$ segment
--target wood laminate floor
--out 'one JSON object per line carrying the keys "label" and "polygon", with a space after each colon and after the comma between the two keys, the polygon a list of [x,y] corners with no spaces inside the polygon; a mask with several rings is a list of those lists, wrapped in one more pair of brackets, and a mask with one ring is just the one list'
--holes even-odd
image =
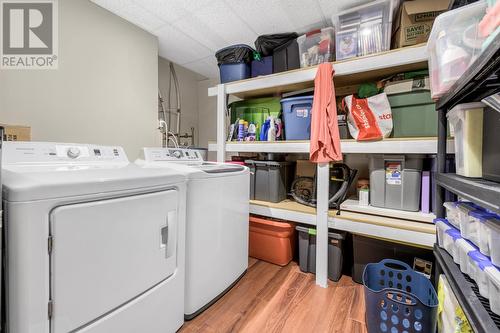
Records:
{"label": "wood laminate floor", "polygon": [[366,333],[364,296],[362,285],[357,284],[348,276],[344,276],[337,282],[329,282],[329,288],[322,288],[315,285],[315,278],[313,274],[302,273],[294,261],[284,267],[278,266],[250,258],[248,273],[223,297],[195,319],[185,323],[179,332],[185,333],[192,332],[256,332],[260,333],[277,332],[307,332]]}

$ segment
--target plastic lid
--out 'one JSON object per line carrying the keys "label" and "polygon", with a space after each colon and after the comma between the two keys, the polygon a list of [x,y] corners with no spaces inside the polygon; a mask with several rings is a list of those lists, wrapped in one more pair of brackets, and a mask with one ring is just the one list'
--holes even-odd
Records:
{"label": "plastic lid", "polygon": [[469,215],[478,219],[481,223],[485,223],[487,219],[496,219],[498,215],[481,210],[476,210],[474,211],[469,212]]}
{"label": "plastic lid", "polygon": [[490,279],[490,281],[494,283],[497,287],[500,287],[500,270],[494,265],[485,270],[485,271],[488,275]]}
{"label": "plastic lid", "polygon": [[482,109],[486,107],[486,106],[484,103],[480,102],[473,102],[471,103],[465,103],[459,104],[453,107],[448,113],[448,114],[461,111],[467,111],[469,110],[481,108]]}
{"label": "plastic lid", "polygon": [[449,228],[453,228],[453,227],[449,222],[447,219],[443,218],[437,218],[433,220],[433,222],[436,226],[441,225],[447,226]]}
{"label": "plastic lid", "polygon": [[285,98],[280,100],[281,103],[285,102],[294,101],[303,100],[310,101],[308,100],[312,101],[314,96],[312,95],[309,95],[305,96],[301,96],[291,97]]}
{"label": "plastic lid", "polygon": [[458,240],[457,241],[458,245],[462,248],[468,251],[467,252],[467,253],[477,250],[477,248],[469,241],[463,238],[462,238]]}
{"label": "plastic lid", "polygon": [[277,161],[258,161],[256,160],[252,162],[257,165],[262,165],[271,166],[282,167],[292,165],[292,162],[285,161],[281,162]]}
{"label": "plastic lid", "polygon": [[480,208],[479,206],[471,202],[458,202],[457,205],[458,208],[467,213],[470,211],[477,210]]}
{"label": "plastic lid", "polygon": [[477,263],[479,268],[484,271],[485,268],[491,266],[492,266],[492,264],[489,258],[477,250],[476,250],[468,253],[468,255],[473,261]]}
{"label": "plastic lid", "polygon": [[[329,230],[328,235],[328,237],[332,239],[341,240],[345,239],[346,233],[344,232],[330,232]],[[308,228],[300,226],[296,226],[296,230],[298,231],[307,233],[311,235],[316,235],[316,229],[314,228]]]}
{"label": "plastic lid", "polygon": [[445,233],[452,237],[455,242],[458,239],[462,238],[460,231],[454,228],[451,228],[447,230],[446,229]]}

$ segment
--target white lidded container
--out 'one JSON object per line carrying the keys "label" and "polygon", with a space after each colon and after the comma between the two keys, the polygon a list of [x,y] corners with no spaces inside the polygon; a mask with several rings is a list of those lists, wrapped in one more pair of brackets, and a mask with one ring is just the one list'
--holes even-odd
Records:
{"label": "white lidded container", "polygon": [[457,105],[450,110],[447,114],[448,120],[453,129],[454,133],[456,172],[459,175],[467,177],[482,177],[482,153],[483,131],[483,110],[485,105],[479,102],[477,103],[466,103]]}
{"label": "white lidded container", "polygon": [[459,214],[458,210],[457,205],[460,202],[447,202],[443,203],[444,208],[445,206],[446,212],[446,217],[447,221],[455,227],[459,229],[460,229]]}
{"label": "white lidded container", "polygon": [[479,293],[485,298],[489,298],[489,290],[488,292],[489,284],[489,279],[485,271],[486,267],[493,267],[493,265],[488,257],[487,257],[477,250],[468,253],[469,261],[468,270],[468,274],[477,284],[479,289]]}
{"label": "white lidded container", "polygon": [[484,269],[486,273],[489,281],[488,289],[489,293],[489,301],[491,310],[498,315],[500,315],[500,270],[494,266],[490,266]]}
{"label": "white lidded container", "polygon": [[478,223],[476,223],[476,218],[470,215],[472,212],[477,211],[480,207],[470,202],[462,202],[458,204],[457,203],[459,219],[460,226],[460,230],[462,237],[467,239],[473,242],[477,247],[478,243],[477,234]]}
{"label": "white lidded container", "polygon": [[494,245],[500,249],[500,244],[490,243],[489,235],[491,231],[490,229],[490,225],[486,223],[490,219],[492,222],[493,228],[497,225],[500,229],[500,217],[494,214],[488,212],[484,212],[479,215],[478,219],[479,223],[477,231],[478,231],[478,245],[481,252],[482,253],[488,256],[491,256],[491,252],[490,248]]}
{"label": "white lidded container", "polygon": [[462,273],[470,275],[469,274],[469,261],[468,252],[472,252],[477,250],[477,248],[470,243],[470,242],[463,238],[459,239],[457,239],[456,244],[458,250],[459,262],[460,269]]}
{"label": "white lidded container", "polygon": [[460,254],[458,248],[457,240],[462,239],[460,232],[460,231],[452,227],[451,228],[444,232],[444,245],[446,250],[453,258],[455,263],[459,264]]}
{"label": "white lidded container", "polygon": [[438,239],[438,244],[441,248],[445,248],[445,242],[444,240],[446,231],[451,229],[451,227],[447,220],[442,218],[437,218],[433,221],[436,226],[437,237]]}
{"label": "white lidded container", "polygon": [[496,266],[500,268],[500,221],[498,217],[494,219],[486,219],[485,223],[488,229],[488,238],[489,250],[492,263]]}
{"label": "white lidded container", "polygon": [[478,24],[484,17],[487,5],[485,1],[478,1],[478,2],[465,6],[440,14],[435,20],[428,40],[427,47],[429,55],[429,69],[431,81],[431,94],[433,99],[437,99],[446,93],[452,86],[473,63],[478,57],[481,52],[482,44],[485,39],[479,36]]}

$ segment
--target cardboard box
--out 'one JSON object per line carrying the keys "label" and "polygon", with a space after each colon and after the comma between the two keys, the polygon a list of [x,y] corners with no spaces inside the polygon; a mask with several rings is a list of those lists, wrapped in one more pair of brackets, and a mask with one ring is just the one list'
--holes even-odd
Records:
{"label": "cardboard box", "polygon": [[4,127],[4,140],[7,141],[31,141],[31,127],[27,126],[13,125],[4,124],[0,124],[0,126]]}
{"label": "cardboard box", "polygon": [[313,163],[308,160],[297,160],[296,163],[296,177],[314,177],[316,173],[316,164]]}
{"label": "cardboard box", "polygon": [[413,0],[403,2],[400,7],[396,18],[393,25],[394,30],[393,33],[393,48],[396,48],[424,43],[427,41],[433,25],[435,18],[440,14],[448,9],[451,0]]}

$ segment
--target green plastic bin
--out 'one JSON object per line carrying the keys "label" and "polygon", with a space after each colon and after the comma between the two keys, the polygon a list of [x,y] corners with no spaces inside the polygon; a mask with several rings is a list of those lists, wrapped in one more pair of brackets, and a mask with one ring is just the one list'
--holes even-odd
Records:
{"label": "green plastic bin", "polygon": [[407,137],[432,137],[437,136],[437,114],[434,101],[431,99],[431,95],[429,91],[416,91],[412,92],[393,94],[387,96],[392,110],[393,124],[393,128],[392,137],[398,138]]}
{"label": "green plastic bin", "polygon": [[269,116],[277,118],[280,116],[281,108],[280,98],[268,97],[270,98],[265,98],[251,99],[233,102],[229,106],[231,113],[231,123],[235,123],[236,119],[243,119],[251,123],[255,124],[257,128],[256,135],[258,141],[260,137],[260,130],[262,125]]}

